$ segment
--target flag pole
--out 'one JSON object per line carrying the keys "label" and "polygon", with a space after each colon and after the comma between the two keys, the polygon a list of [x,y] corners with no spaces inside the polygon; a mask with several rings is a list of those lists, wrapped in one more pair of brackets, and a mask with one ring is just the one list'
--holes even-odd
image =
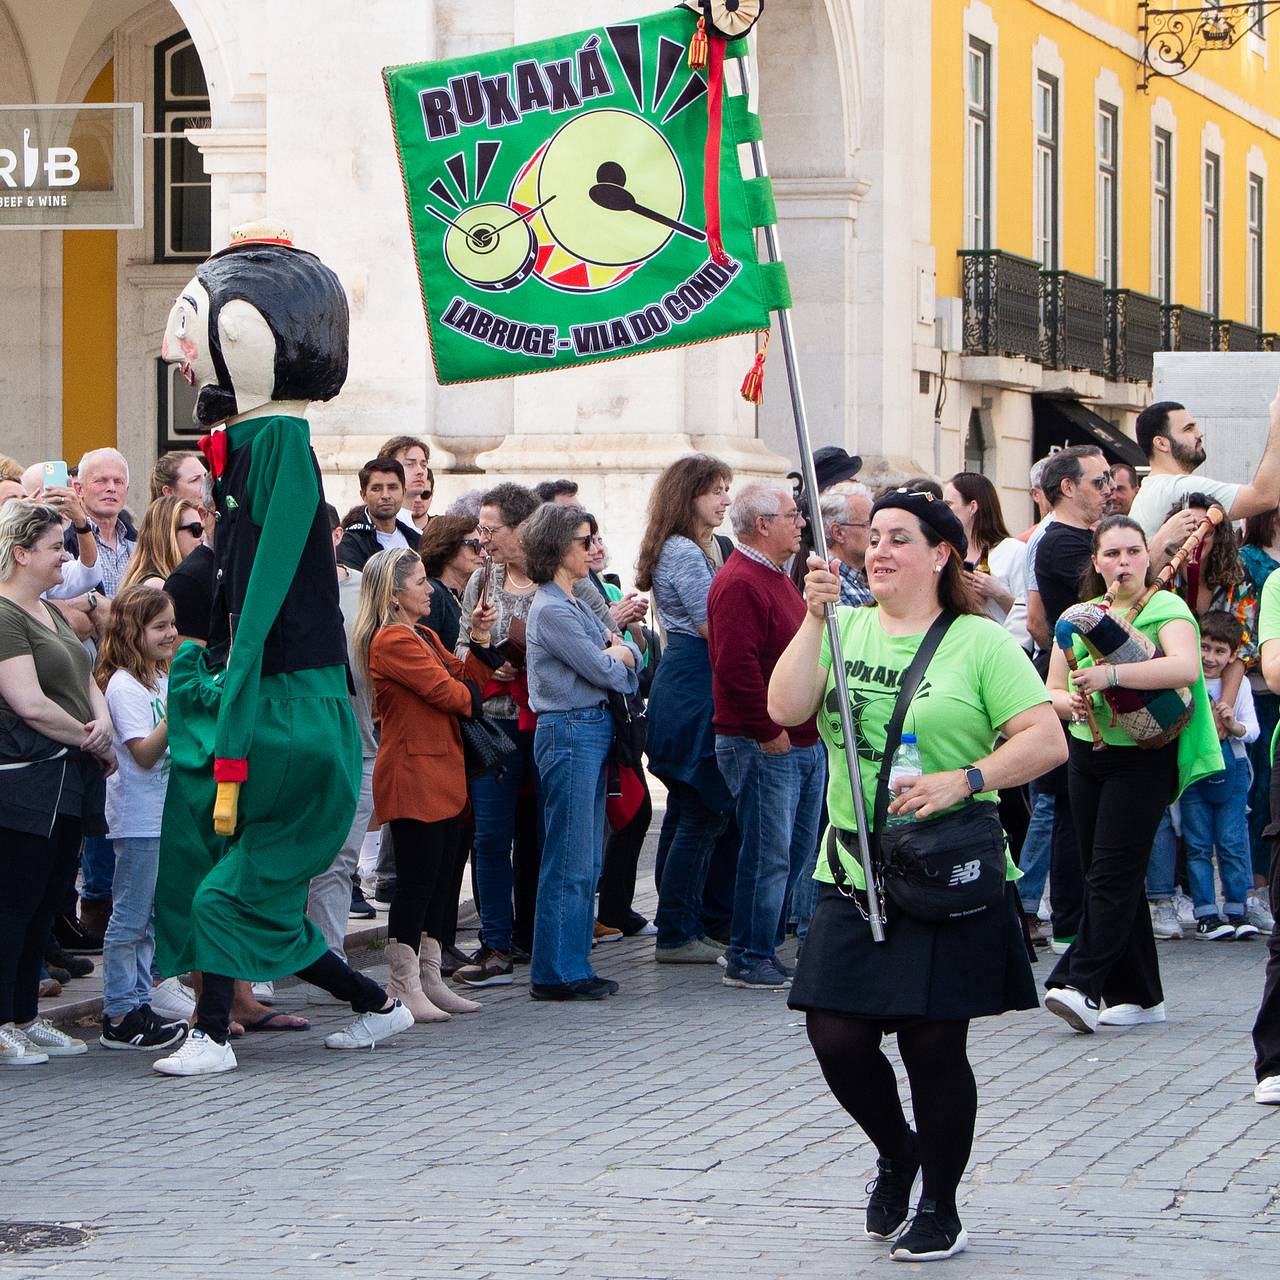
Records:
{"label": "flag pole", "polygon": [[[885,924],[868,837],[868,823],[847,681],[844,677],[844,665],[835,604],[827,604],[825,619],[839,716],[857,826],[858,852],[864,875],[870,929],[875,942],[885,942]],[[805,491],[809,498],[809,518],[815,553],[828,563],[829,558],[818,498],[818,489],[789,308],[779,308],[777,314]],[[762,229],[770,262],[782,262],[776,225],[767,223]],[[768,177],[762,143],[756,140],[749,142],[755,177]],[[741,94],[750,96],[749,55],[736,58]]]}

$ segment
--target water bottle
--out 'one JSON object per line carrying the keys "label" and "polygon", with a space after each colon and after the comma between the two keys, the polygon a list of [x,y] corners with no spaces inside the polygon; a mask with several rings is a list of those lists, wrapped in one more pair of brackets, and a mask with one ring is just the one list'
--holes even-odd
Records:
{"label": "water bottle", "polygon": [[[898,791],[897,786],[899,782],[909,782],[923,775],[923,770],[916,735],[912,734],[902,734],[900,743],[893,756],[888,779],[890,801],[896,798]],[[914,814],[900,813],[892,814],[887,815],[887,826],[894,826],[916,821]]]}

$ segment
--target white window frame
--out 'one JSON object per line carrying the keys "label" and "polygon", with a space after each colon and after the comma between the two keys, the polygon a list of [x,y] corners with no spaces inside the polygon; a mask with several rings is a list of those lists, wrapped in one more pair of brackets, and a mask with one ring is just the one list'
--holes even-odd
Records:
{"label": "white window frame", "polygon": [[[1116,104],[1103,100],[1097,103],[1095,118],[1097,128],[1096,145],[1096,197],[1095,212],[1096,230],[1095,276],[1109,288],[1120,287],[1119,252],[1121,235],[1120,204],[1120,111]],[[1105,153],[1104,142],[1109,142],[1110,156]]]}
{"label": "white window frame", "polygon": [[[1149,154],[1151,166],[1151,282],[1150,293],[1167,306],[1177,297],[1177,170],[1178,166],[1177,123],[1172,106],[1167,98],[1157,97],[1153,104]],[[1158,140],[1162,134],[1167,141],[1166,155],[1167,187],[1163,219],[1156,182],[1156,160]]]}
{"label": "white window frame", "polygon": [[1202,309],[1215,317],[1219,316],[1222,303],[1222,155],[1207,148],[1202,152],[1201,163],[1202,216],[1201,221],[1201,299]]}
{"label": "white window frame", "polygon": [[[1033,106],[1033,130],[1035,145],[1033,174],[1033,256],[1046,271],[1059,269],[1061,254],[1061,79],[1048,71],[1038,70],[1035,79]],[[1045,114],[1046,97],[1049,111]]]}
{"label": "white window frame", "polygon": [[[989,180],[989,197],[987,243],[992,248],[1000,246],[998,221],[999,129],[999,28],[994,19],[990,4],[983,0],[968,0],[963,15],[963,41],[961,47],[962,84],[967,85],[968,64],[970,41],[978,40],[989,48],[989,116],[990,124],[988,132]],[[965,182],[969,182],[968,155],[966,150],[965,159]],[[966,194],[966,215],[968,207]]]}
{"label": "white window frame", "polygon": [[1265,328],[1266,290],[1266,269],[1267,181],[1266,174],[1251,166],[1246,173],[1246,296],[1247,323],[1261,330]]}
{"label": "white window frame", "polygon": [[[993,119],[991,108],[993,69],[992,51],[989,45],[974,35],[966,40],[965,65],[965,181],[964,242],[966,248],[982,250],[993,247],[990,212],[993,201],[993,177],[991,166]],[[981,101],[971,92],[973,81],[973,60],[981,59]]]}
{"label": "white window frame", "polygon": [[[175,147],[190,147],[203,167],[203,158],[190,142],[179,138],[161,138],[156,141],[160,150],[155,182],[162,187],[162,193],[158,193],[157,211],[162,223],[162,234],[158,246],[157,261],[203,261],[209,250],[177,250],[173,243],[173,208],[172,191],[206,189],[211,193],[211,177],[205,172],[203,181],[175,181],[171,175],[170,157]],[[170,69],[176,55],[192,41],[188,40],[163,51],[164,84],[154,86],[157,106],[162,100],[166,108],[156,121],[156,130],[166,133],[182,134],[193,118],[208,117],[210,113],[210,98],[178,93],[171,88]]]}

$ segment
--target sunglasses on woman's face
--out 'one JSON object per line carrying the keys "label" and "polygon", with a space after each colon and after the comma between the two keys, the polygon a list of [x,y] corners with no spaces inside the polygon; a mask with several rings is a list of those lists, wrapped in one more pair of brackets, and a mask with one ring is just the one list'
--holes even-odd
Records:
{"label": "sunglasses on woman's face", "polygon": [[178,532],[185,532],[190,536],[198,539],[203,537],[204,533],[203,525],[198,521],[178,526]]}
{"label": "sunglasses on woman's face", "polygon": [[468,548],[474,551],[479,552],[483,550],[483,544],[477,539],[464,539],[460,545],[463,547]]}

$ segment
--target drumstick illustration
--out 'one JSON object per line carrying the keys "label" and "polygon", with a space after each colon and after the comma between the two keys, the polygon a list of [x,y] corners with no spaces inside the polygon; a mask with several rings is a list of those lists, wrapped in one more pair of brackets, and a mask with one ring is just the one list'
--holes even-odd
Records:
{"label": "drumstick illustration", "polygon": [[591,200],[600,207],[614,211],[630,211],[647,218],[691,238],[705,240],[705,232],[638,203],[634,194],[625,187],[626,174],[621,165],[611,161],[601,165],[597,172],[597,183],[591,187],[588,194]]}

